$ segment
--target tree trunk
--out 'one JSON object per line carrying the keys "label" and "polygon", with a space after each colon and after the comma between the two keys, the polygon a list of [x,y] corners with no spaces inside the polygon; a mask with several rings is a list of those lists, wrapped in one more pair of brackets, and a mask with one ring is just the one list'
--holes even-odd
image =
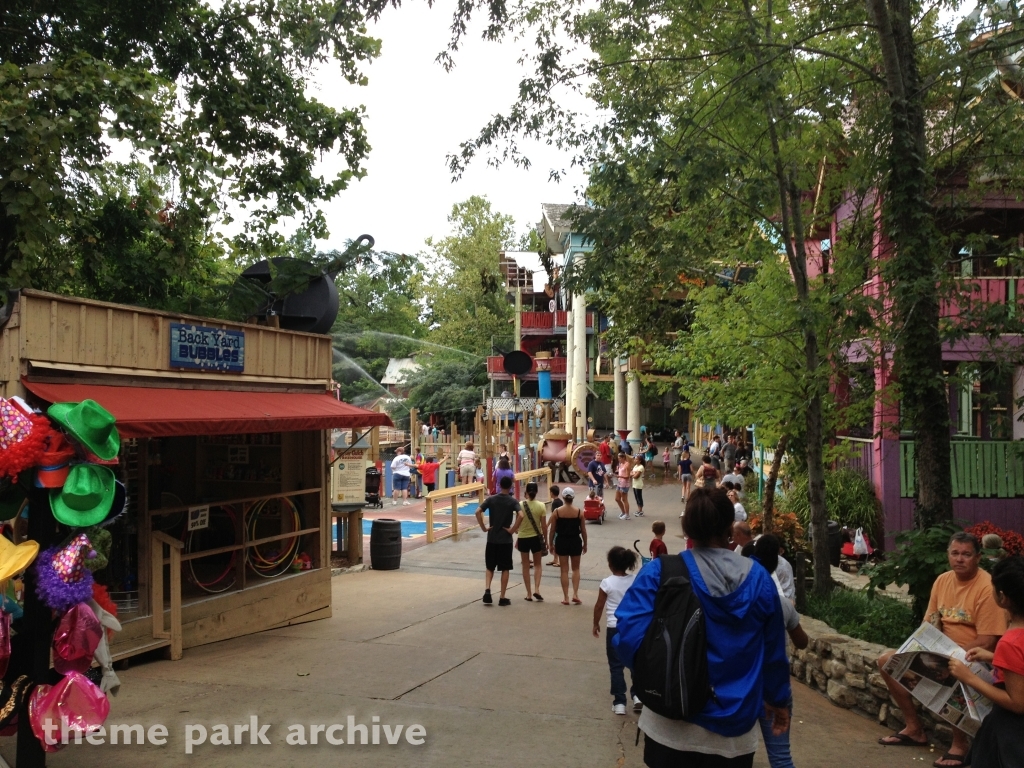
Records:
{"label": "tree trunk", "polygon": [[933,250],[938,240],[930,198],[932,185],[926,165],[927,149],[924,112],[909,0],[865,0],[877,30],[890,100],[891,137],[888,160],[888,177],[883,190],[883,228],[895,251],[883,267],[892,303],[896,341],[893,359],[901,396],[902,420],[915,435],[916,487],[915,522],[921,529],[953,518],[950,466],[950,424],[939,331],[938,262]]}
{"label": "tree trunk", "polygon": [[774,529],[774,512],[775,490],[781,466],[782,459],[788,443],[788,435],[783,435],[776,446],[768,476],[765,482],[764,494],[762,507],[763,511],[762,526],[764,533],[772,533]]}

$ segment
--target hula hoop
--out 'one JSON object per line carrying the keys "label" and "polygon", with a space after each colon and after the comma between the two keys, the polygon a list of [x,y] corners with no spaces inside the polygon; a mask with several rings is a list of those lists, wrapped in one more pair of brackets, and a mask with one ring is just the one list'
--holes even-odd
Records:
{"label": "hula hoop", "polygon": [[[215,594],[226,591],[234,585],[235,579],[233,575],[237,552],[231,552],[228,563],[224,570],[212,580],[207,582],[201,581],[196,574],[194,566],[195,559],[190,560],[185,563],[188,569],[189,580],[196,586],[208,593]],[[232,524],[232,534],[234,539],[236,516],[232,506],[217,506],[210,509],[220,509],[224,511]],[[193,536],[200,531],[185,532],[184,544],[184,553],[192,553]],[[230,581],[217,588],[213,588],[226,579],[229,574],[233,574]]]}
{"label": "hula hoop", "polygon": [[[248,547],[245,552],[245,562],[258,577],[265,578],[274,578],[286,572],[292,565],[300,543],[301,536],[294,536],[289,539],[282,539],[267,544],[282,546],[285,542],[289,542],[287,547],[275,557],[265,557],[259,550],[258,546]],[[301,517],[297,506],[289,497],[279,497],[275,499],[265,499],[255,504],[248,512],[246,523],[248,539],[252,540],[256,539],[256,525],[259,517],[270,501],[277,500],[292,510],[293,531],[301,530]]]}

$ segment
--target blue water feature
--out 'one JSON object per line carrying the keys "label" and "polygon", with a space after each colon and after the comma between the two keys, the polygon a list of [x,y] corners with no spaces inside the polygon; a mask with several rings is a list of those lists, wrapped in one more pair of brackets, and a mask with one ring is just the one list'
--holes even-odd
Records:
{"label": "blue water feature", "polygon": [[[426,535],[426,521],[406,521],[402,520],[401,524],[402,538],[409,538]],[[459,517],[474,516],[479,505],[477,501],[466,501],[459,504]],[[372,519],[362,519],[362,532],[365,537],[370,537],[372,530]],[[338,525],[336,521],[332,528],[332,541],[336,544],[338,540]],[[434,521],[434,530],[449,527],[450,522],[440,522]],[[450,509],[446,508],[435,513],[450,518]]]}

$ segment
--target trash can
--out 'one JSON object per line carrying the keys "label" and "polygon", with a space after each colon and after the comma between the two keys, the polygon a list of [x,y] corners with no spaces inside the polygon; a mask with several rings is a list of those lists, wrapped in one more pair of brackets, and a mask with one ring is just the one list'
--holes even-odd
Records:
{"label": "trash can", "polygon": [[394,570],[400,568],[402,549],[402,542],[401,521],[386,518],[373,520],[371,528],[370,545],[370,551],[371,569],[376,570]]}
{"label": "trash can", "polygon": [[829,555],[829,559],[832,566],[837,567],[840,565],[841,555],[843,540],[842,528],[838,522],[829,520],[827,524]]}

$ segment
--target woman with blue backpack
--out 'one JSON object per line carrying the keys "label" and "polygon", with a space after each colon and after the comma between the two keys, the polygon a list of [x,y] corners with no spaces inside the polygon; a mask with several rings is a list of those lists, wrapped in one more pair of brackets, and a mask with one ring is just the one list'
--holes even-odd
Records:
{"label": "woman with blue backpack", "polygon": [[617,629],[615,648],[622,663],[629,668],[643,708],[638,725],[645,734],[644,763],[651,768],[719,768],[750,768],[758,744],[759,718],[764,712],[773,719],[773,732],[781,735],[789,728],[790,683],[783,616],[777,591],[767,571],[729,548],[729,539],[735,508],[722,490],[694,488],[687,502],[682,527],[695,546],[679,555],[664,555],[644,566],[616,609]]}

